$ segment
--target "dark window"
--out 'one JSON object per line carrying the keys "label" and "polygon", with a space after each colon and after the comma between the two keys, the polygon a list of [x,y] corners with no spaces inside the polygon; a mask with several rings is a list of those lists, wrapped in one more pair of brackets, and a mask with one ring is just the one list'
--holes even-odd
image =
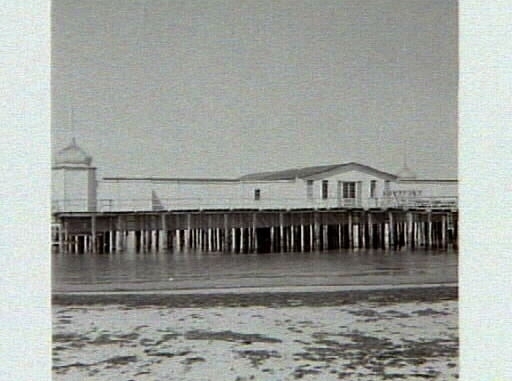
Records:
{"label": "dark window", "polygon": [[307,180],[307,197],[309,200],[313,199],[313,187],[314,181],[312,180]]}
{"label": "dark window", "polygon": [[376,180],[371,180],[370,185],[370,198],[375,198],[376,196]]}
{"label": "dark window", "polygon": [[328,180],[323,180],[322,183],[322,199],[327,199],[328,197]]}
{"label": "dark window", "polygon": [[258,201],[259,199],[260,201],[261,194],[260,189],[255,189],[254,192],[254,200]]}
{"label": "dark window", "polygon": [[346,199],[354,199],[356,194],[355,190],[356,188],[356,183],[354,182],[344,182],[343,185],[343,198]]}
{"label": "dark window", "polygon": [[391,195],[390,186],[390,182],[389,180],[385,180],[384,185],[384,193],[383,191],[384,196],[389,196]]}

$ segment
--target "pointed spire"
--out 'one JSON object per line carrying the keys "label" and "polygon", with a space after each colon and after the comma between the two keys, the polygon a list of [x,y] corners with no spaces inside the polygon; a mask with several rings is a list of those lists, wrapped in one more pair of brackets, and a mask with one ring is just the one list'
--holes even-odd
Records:
{"label": "pointed spire", "polygon": [[73,146],[76,146],[75,136],[74,121],[74,111],[73,106],[71,101],[69,101],[68,117],[69,119],[68,124],[69,122],[69,127],[71,131],[71,137],[72,137],[71,141]]}
{"label": "pointed spire", "polygon": [[407,137],[404,141],[403,154],[403,167],[404,169],[408,169],[407,162]]}
{"label": "pointed spire", "polygon": [[402,169],[398,172],[398,177],[402,179],[412,179],[416,178],[416,174],[408,167],[407,160],[407,138],[402,142],[404,143],[403,154],[403,165]]}

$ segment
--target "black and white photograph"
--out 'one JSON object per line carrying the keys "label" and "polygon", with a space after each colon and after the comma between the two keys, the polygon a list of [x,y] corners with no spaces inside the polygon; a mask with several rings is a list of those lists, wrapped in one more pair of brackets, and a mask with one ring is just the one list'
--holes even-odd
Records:
{"label": "black and white photograph", "polygon": [[455,380],[459,378],[459,311],[458,296],[459,234],[458,127],[459,57],[458,2],[454,0],[264,0],[260,1],[54,0],[51,5],[51,346],[52,380],[233,380]]}

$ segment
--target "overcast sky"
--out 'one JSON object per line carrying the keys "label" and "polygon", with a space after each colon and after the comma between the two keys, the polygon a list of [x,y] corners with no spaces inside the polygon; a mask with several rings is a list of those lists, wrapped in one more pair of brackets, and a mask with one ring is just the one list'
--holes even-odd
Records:
{"label": "overcast sky", "polygon": [[454,178],[457,173],[457,2],[448,0],[418,0],[200,1],[54,0],[52,26],[52,149],[64,148],[74,134],[79,145],[92,155],[100,176],[234,177],[251,172],[354,161],[396,173],[402,166],[405,150],[409,166],[421,177]]}

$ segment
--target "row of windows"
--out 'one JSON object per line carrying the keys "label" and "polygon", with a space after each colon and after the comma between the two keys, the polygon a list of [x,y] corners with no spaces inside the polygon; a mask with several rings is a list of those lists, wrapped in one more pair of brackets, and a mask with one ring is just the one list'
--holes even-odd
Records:
{"label": "row of windows", "polygon": [[[342,182],[342,189],[338,187],[338,192],[342,193],[342,197],[345,199],[356,199],[356,182]],[[322,199],[328,199],[329,191],[329,180],[322,180],[322,184],[321,193]],[[314,180],[307,180],[307,199],[313,199],[313,190]],[[369,191],[371,199],[376,197],[376,190],[377,180],[370,180],[370,187]],[[260,189],[254,189],[254,200],[259,201],[261,198],[261,193]],[[385,189],[389,189],[389,181],[385,181]]]}
{"label": "row of windows", "polygon": [[[339,183],[338,188],[339,195],[346,199],[356,199],[356,182],[342,182],[344,183]],[[328,180],[323,180],[322,183],[322,192],[321,190],[322,199],[327,199],[329,194],[329,184]],[[313,181],[309,179],[307,184],[308,188],[308,198],[311,199],[313,198]],[[372,180],[370,194],[371,192],[371,197],[374,197],[376,185],[376,181]]]}
{"label": "row of windows", "polygon": [[[339,196],[341,196],[345,199],[355,199],[357,192],[357,182],[343,182],[338,184],[338,188]],[[322,186],[321,191],[322,199],[327,199],[329,194],[329,180],[322,180]],[[369,192],[370,198],[377,198],[377,181],[371,179],[370,184]],[[307,180],[307,195],[309,199],[313,199],[313,180]],[[384,188],[389,190],[389,183],[386,179]]]}

